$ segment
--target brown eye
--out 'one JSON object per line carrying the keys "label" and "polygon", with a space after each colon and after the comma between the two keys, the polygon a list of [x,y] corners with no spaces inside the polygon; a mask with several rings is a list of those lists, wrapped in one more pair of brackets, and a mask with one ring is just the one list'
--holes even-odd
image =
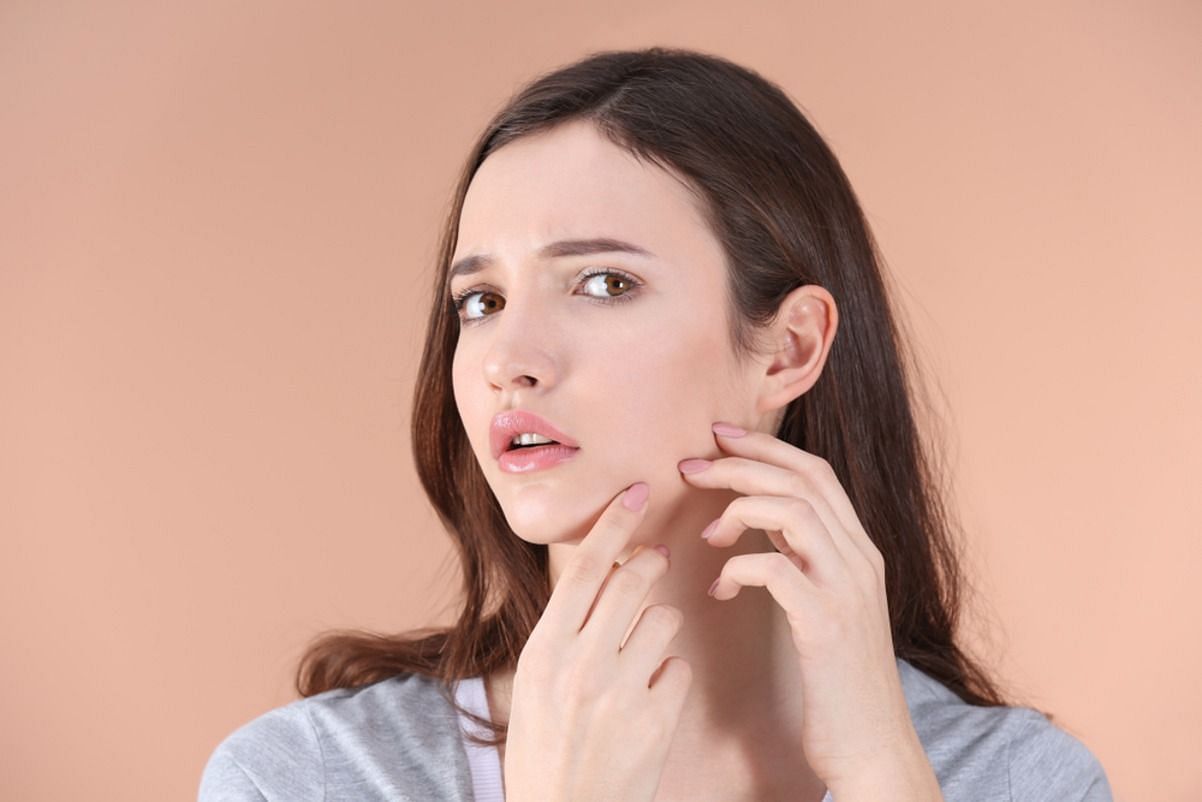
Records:
{"label": "brown eye", "polygon": [[[592,296],[596,297],[618,297],[613,294],[609,294],[609,290],[616,290],[618,296],[629,291],[632,283],[621,274],[610,271],[603,272],[593,273],[586,277],[585,286],[592,285],[608,294],[604,296]],[[600,282],[593,280],[600,278]]]}
{"label": "brown eye", "polygon": [[[482,310],[494,310],[499,308],[503,308],[503,303],[498,304],[496,300],[489,301],[483,299],[490,298],[496,299],[501,297],[496,294],[485,290],[470,291],[457,296],[455,300],[455,306],[456,310],[462,310],[476,305],[470,300],[475,296],[480,296],[481,299],[478,305]],[[480,318],[468,316],[465,320],[474,320]],[[482,317],[487,315],[479,315]]]}
{"label": "brown eye", "polygon": [[[584,275],[580,282],[582,286],[595,285],[602,294],[585,293],[591,300],[600,304],[610,304],[623,303],[634,299],[635,293],[642,285],[640,281],[620,271],[609,269],[598,269]],[[491,315],[485,314],[473,315],[467,310],[482,305],[482,311],[494,311],[504,308],[503,297],[489,290],[476,288],[472,288],[453,295],[451,299],[454,310],[462,324],[470,325],[481,321]],[[481,296],[479,304],[474,300],[476,296]],[[495,300],[484,300],[488,298],[500,299],[500,303]]]}

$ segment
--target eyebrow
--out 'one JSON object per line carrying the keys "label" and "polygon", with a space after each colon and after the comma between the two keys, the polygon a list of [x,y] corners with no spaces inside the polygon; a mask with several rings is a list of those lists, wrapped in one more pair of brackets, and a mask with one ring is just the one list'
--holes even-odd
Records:
{"label": "eyebrow", "polygon": [[[642,247],[612,237],[597,237],[598,238],[562,240],[551,243],[541,248],[537,255],[542,259],[603,253],[622,252],[653,258],[654,254]],[[448,287],[454,278],[461,275],[471,275],[484,269],[495,261],[489,254],[473,254],[457,260],[448,272],[446,283]]]}

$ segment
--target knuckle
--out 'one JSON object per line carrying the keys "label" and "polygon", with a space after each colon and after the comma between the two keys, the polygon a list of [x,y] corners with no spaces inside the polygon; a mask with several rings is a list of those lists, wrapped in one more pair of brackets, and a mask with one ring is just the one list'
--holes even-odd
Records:
{"label": "knuckle", "polygon": [[802,497],[795,497],[791,499],[791,504],[794,514],[807,518],[811,518],[816,516],[816,510],[813,504],[808,498]]}
{"label": "knuckle", "polygon": [[829,462],[824,458],[818,455],[807,452],[806,457],[801,464],[801,473],[805,474],[808,478],[816,479],[827,476],[834,476],[834,472]]}
{"label": "knuckle", "polygon": [[647,607],[642,616],[649,625],[666,632],[675,632],[682,626],[684,617],[683,612],[678,608],[668,604],[655,604]]}
{"label": "knuckle", "polygon": [[603,530],[603,539],[609,540],[611,536],[622,536],[630,527],[634,514],[620,505],[614,510],[614,514],[604,516],[596,523],[596,528]]}
{"label": "knuckle", "polygon": [[885,566],[883,557],[875,545],[870,542],[867,551],[867,562],[872,571],[873,578],[879,579],[884,577]]}
{"label": "knuckle", "polygon": [[821,457],[816,457],[816,469],[819,475],[824,476],[829,480],[838,483],[839,481],[838,476],[830,462],[826,459]]}
{"label": "knuckle", "polygon": [[879,547],[869,539],[870,548],[869,551],[873,563],[883,575],[886,566],[885,558]]}
{"label": "knuckle", "polygon": [[589,584],[594,581],[597,576],[604,574],[608,567],[604,564],[604,560],[591,553],[577,553],[571,567],[564,571],[562,578],[577,584]]}
{"label": "knuckle", "polygon": [[617,571],[609,581],[609,587],[619,594],[637,594],[644,590],[647,584],[645,579],[639,574],[628,568],[624,568]]}
{"label": "knuckle", "polygon": [[822,457],[815,455],[810,455],[814,457],[810,462],[811,468],[816,476],[828,476],[834,478],[834,469],[826,457]]}
{"label": "knuckle", "polygon": [[796,498],[801,498],[809,494],[811,486],[809,478],[802,472],[792,472],[789,479],[791,495]]}
{"label": "knuckle", "polygon": [[687,696],[693,681],[694,674],[691,665],[682,658],[674,657],[672,661],[674,665],[674,680],[676,684],[676,692],[674,695],[677,700]]}
{"label": "knuckle", "polygon": [[870,555],[865,554],[858,544],[853,544],[852,555],[853,559],[847,561],[850,573],[857,578],[862,579],[875,577],[876,573],[876,568],[873,560]]}
{"label": "knuckle", "polygon": [[789,558],[779,552],[770,555],[768,563],[768,572],[774,578],[780,581],[788,581],[797,573],[797,569]]}
{"label": "knuckle", "polygon": [[[672,706],[678,706],[682,697],[687,696],[688,691],[692,684],[694,675],[691,664],[680,656],[674,655],[669,657],[664,661],[662,679],[668,683],[671,687]],[[668,721],[669,726],[674,726],[674,722],[670,717]]]}

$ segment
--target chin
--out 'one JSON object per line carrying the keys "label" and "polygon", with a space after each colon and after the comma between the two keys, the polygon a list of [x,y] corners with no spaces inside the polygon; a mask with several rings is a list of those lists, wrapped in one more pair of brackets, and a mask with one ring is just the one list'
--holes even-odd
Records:
{"label": "chin", "polygon": [[501,506],[508,524],[514,533],[524,541],[537,544],[562,543],[576,543],[583,539],[593,527],[603,508],[603,503],[595,508],[574,489],[562,491],[544,487],[528,487],[503,495]]}

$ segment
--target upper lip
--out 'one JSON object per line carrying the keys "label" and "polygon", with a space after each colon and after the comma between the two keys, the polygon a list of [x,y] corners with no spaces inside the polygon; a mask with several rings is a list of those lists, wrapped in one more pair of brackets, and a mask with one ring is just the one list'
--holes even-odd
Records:
{"label": "upper lip", "polygon": [[520,433],[535,433],[554,440],[566,446],[578,447],[578,443],[549,422],[534,413],[522,410],[510,410],[494,415],[490,428],[490,442],[492,454],[495,460],[507,450],[514,437]]}

